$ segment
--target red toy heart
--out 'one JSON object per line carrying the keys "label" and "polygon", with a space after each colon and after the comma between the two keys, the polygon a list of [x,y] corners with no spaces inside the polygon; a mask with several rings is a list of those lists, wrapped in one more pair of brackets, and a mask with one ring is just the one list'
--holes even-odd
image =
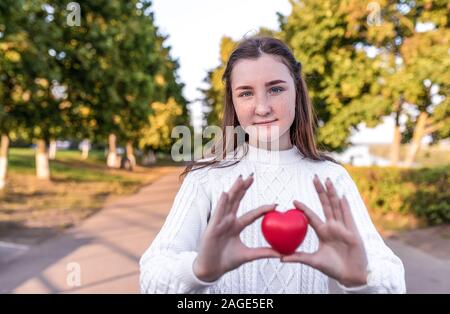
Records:
{"label": "red toy heart", "polygon": [[289,255],[295,252],[303,241],[306,235],[308,224],[307,216],[300,210],[296,209],[291,209],[283,213],[275,210],[266,213],[262,221],[262,232],[266,240],[275,250],[284,255]]}

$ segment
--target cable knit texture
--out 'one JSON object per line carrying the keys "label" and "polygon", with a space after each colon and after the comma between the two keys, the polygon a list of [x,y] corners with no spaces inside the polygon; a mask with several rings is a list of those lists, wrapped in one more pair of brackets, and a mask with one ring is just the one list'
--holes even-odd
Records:
{"label": "cable knit texture", "polygon": [[[225,274],[215,282],[203,282],[196,277],[192,268],[193,262],[196,257],[202,235],[207,225],[209,218],[214,212],[221,192],[228,191],[241,173],[245,178],[254,171],[254,182],[245,195],[240,204],[238,216],[265,204],[278,203],[277,210],[284,211],[293,208],[293,200],[299,200],[315,211],[321,219],[325,220],[321,203],[312,182],[314,174],[318,175],[323,183],[328,176],[336,187],[339,196],[346,195],[354,218],[363,241],[368,259],[368,283],[363,286],[349,288],[339,285],[346,293],[405,293],[404,267],[401,261],[386,245],[372,223],[366,207],[352,178],[344,167],[328,161],[317,162],[305,158],[295,146],[291,149],[279,151],[271,151],[245,144],[238,148],[236,158],[244,158],[238,163],[230,167],[222,168],[206,168],[190,172],[185,178],[175,198],[168,216],[162,228],[140,260],[140,284],[142,293],[328,293],[328,277],[319,271],[300,263],[283,263],[276,259],[263,259],[247,263],[236,269]],[[248,247],[258,247],[269,246],[261,233],[261,218],[241,232],[241,239]],[[306,238],[297,251],[314,252],[318,247],[318,237],[309,225]],[[230,164],[236,162],[231,157],[221,163]]]}

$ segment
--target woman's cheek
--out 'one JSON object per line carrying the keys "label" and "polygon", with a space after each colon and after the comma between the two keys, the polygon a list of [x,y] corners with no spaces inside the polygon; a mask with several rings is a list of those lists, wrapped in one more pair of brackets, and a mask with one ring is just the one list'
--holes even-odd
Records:
{"label": "woman's cheek", "polygon": [[236,106],[236,111],[240,125],[245,127],[251,124],[252,118],[252,111],[246,108]]}
{"label": "woman's cheek", "polygon": [[291,126],[294,119],[295,113],[295,106],[290,104],[288,100],[289,100],[289,97],[286,97],[286,102],[280,102],[278,106],[276,106],[275,116],[277,116],[280,121],[279,128],[280,126],[280,131],[284,131]]}
{"label": "woman's cheek", "polygon": [[284,97],[283,101],[285,105],[283,107],[285,111],[286,116],[290,117],[294,117],[293,116],[295,112],[295,94],[291,95],[292,94],[286,94]]}
{"label": "woman's cheek", "polygon": [[282,95],[278,100],[276,105],[272,107],[274,108],[274,110],[278,115],[281,119],[282,118],[288,117],[291,112],[290,98],[288,95]]}

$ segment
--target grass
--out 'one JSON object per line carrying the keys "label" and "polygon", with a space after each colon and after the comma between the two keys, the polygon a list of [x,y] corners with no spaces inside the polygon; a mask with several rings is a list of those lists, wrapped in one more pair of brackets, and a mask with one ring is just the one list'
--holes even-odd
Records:
{"label": "grass", "polygon": [[105,164],[105,157],[103,151],[91,151],[87,160],[81,160],[81,155],[79,151],[57,151],[56,160],[50,160],[51,181],[36,180],[35,171],[34,150],[27,148],[11,148],[9,154],[9,161],[6,187],[0,194],[0,239],[24,243],[33,243],[74,225],[85,219],[101,209],[106,200],[136,192],[142,185],[149,184],[182,164],[172,162],[167,158],[159,161],[151,167],[137,167],[133,172],[117,169],[108,169]]}

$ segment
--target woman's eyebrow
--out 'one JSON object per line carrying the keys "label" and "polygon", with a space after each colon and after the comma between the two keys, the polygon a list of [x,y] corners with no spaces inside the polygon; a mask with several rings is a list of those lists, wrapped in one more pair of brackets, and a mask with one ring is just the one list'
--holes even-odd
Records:
{"label": "woman's eyebrow", "polygon": [[[265,85],[266,87],[271,86],[276,84],[285,83],[287,83],[283,80],[275,80],[265,83]],[[235,90],[244,89],[252,89],[252,86],[246,85],[242,86],[240,86],[235,89]]]}
{"label": "woman's eyebrow", "polygon": [[265,83],[266,88],[268,86],[276,85],[274,84],[287,83],[283,80],[275,80]]}

